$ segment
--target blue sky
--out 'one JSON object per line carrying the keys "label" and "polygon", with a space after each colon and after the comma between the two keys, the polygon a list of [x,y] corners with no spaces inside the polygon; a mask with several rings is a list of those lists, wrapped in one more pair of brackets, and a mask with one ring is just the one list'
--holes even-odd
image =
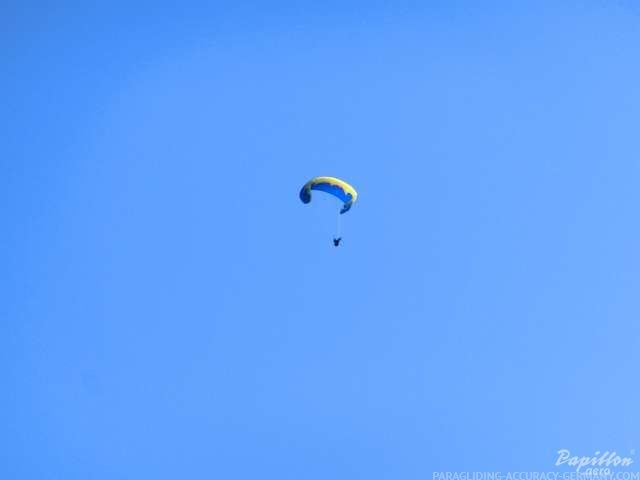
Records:
{"label": "blue sky", "polygon": [[[637,379],[640,362],[639,201],[640,9],[627,1],[455,2],[203,3],[112,3],[98,8],[62,1],[56,6],[24,2],[3,5],[0,34],[3,56],[0,162],[2,167],[0,313],[0,477],[10,479],[270,478],[277,479],[431,479],[434,471],[553,471],[558,449],[582,455],[611,449],[628,456],[640,446]],[[359,202],[343,219],[343,246],[331,246],[338,203],[319,194],[309,206],[298,202],[298,188],[314,175],[335,175],[350,181],[360,192]]]}

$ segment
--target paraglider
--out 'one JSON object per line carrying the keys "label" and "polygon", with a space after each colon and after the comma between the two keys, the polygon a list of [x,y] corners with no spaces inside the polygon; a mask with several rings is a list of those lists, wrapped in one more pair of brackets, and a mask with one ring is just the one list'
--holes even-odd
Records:
{"label": "paraglider", "polygon": [[[342,208],[339,212],[338,221],[338,226],[340,216],[350,210],[353,205],[356,201],[358,196],[357,192],[353,186],[342,180],[334,177],[322,176],[311,178],[302,188],[299,195],[302,202],[308,204],[311,200],[311,191],[315,190],[325,192],[334,196],[343,202]],[[333,240],[334,246],[338,247],[342,239],[338,234]]]}

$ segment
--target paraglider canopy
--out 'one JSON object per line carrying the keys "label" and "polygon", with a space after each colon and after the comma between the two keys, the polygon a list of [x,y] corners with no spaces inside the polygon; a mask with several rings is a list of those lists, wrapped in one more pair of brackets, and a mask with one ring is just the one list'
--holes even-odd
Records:
{"label": "paraglider canopy", "polygon": [[342,201],[343,205],[340,214],[346,213],[356,201],[358,196],[357,192],[351,185],[344,181],[334,177],[324,176],[320,176],[312,179],[303,186],[300,192],[300,198],[302,202],[306,204],[311,201],[311,190],[323,191],[336,197]]}

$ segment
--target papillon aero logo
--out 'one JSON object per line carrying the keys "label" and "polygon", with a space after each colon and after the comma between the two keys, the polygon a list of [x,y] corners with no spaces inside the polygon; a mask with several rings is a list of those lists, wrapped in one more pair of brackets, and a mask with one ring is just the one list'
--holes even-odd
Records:
{"label": "papillon aero logo", "polygon": [[594,468],[629,467],[635,462],[630,456],[624,457],[619,455],[614,451],[606,451],[603,453],[596,451],[593,456],[572,456],[568,449],[562,449],[557,452],[558,456],[555,465],[558,466],[565,465],[570,467],[574,467],[576,472],[580,472],[583,468]]}

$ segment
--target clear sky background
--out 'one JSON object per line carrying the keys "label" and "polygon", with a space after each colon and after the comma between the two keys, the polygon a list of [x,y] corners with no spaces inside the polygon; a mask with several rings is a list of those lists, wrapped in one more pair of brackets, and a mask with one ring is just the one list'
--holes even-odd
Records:
{"label": "clear sky background", "polygon": [[[103,4],[6,2],[0,8],[2,61],[0,295],[0,479],[432,479],[432,471],[553,471],[559,448],[584,456],[611,449],[628,456],[639,446],[640,272],[638,209],[640,201],[640,9],[633,0],[531,2],[187,2]],[[300,186],[314,175],[339,175],[359,189],[360,201],[343,219],[344,244],[336,250],[331,243],[339,202],[319,193],[308,206],[298,200]]]}

